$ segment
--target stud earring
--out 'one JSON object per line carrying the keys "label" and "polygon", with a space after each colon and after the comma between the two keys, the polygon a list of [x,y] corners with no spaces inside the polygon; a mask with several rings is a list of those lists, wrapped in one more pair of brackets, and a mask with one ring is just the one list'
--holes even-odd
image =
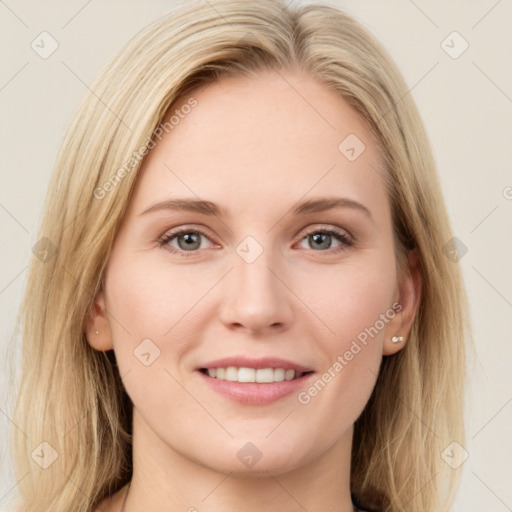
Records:
{"label": "stud earring", "polygon": [[94,332],[95,335],[98,335],[99,333],[98,329],[97,331],[96,329]]}
{"label": "stud earring", "polygon": [[399,343],[403,341],[403,337],[401,336],[393,336],[391,339],[392,342],[395,343]]}

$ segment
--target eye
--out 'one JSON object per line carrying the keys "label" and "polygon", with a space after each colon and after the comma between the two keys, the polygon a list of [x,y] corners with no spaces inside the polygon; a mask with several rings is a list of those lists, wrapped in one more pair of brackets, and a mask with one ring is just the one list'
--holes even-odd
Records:
{"label": "eye", "polygon": [[[211,241],[207,235],[202,230],[187,228],[182,228],[165,233],[159,240],[159,246],[164,247],[172,253],[185,257],[189,257],[194,256],[201,249],[209,248],[202,243],[204,239]],[[307,242],[314,251],[336,253],[344,250],[348,247],[354,245],[355,241],[351,236],[344,232],[328,228],[314,228],[306,231],[306,235],[299,241],[302,243]],[[338,243],[333,247],[333,242]]]}
{"label": "eye", "polygon": [[[301,239],[301,242],[307,242],[315,251],[328,252],[325,250],[335,249],[329,252],[335,253],[342,251],[354,244],[354,241],[352,237],[346,233],[336,230],[328,228],[315,229],[311,229],[306,232],[306,236]],[[339,243],[333,249],[332,244],[334,242]]]}
{"label": "eye", "polygon": [[[178,254],[185,257],[193,256],[197,250],[206,248],[202,243],[202,238],[209,239],[205,233],[200,230],[183,228],[183,229],[177,230],[165,233],[159,241],[161,247],[165,246],[170,252]],[[173,244],[174,241],[177,244]]]}

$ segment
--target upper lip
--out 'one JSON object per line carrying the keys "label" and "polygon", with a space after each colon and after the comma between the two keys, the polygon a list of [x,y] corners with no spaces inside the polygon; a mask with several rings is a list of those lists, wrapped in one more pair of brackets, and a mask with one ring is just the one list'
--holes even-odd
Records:
{"label": "upper lip", "polygon": [[294,369],[295,371],[306,372],[312,371],[312,369],[288,360],[274,357],[251,358],[242,355],[238,356],[228,357],[208,362],[199,366],[197,369],[221,368],[234,367],[240,368],[244,367],[257,369],[270,368]]}

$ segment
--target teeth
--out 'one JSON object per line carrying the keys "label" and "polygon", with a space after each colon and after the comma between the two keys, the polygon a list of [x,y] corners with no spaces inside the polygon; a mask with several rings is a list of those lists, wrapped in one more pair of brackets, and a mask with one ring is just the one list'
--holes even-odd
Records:
{"label": "teeth", "polygon": [[300,377],[304,374],[301,372],[296,372],[292,369],[275,368],[269,368],[257,369],[245,367],[229,367],[225,368],[211,368],[206,371],[210,377],[229,381],[245,383],[266,383],[281,382],[285,380],[292,380]]}
{"label": "teeth", "polygon": [[239,382],[255,382],[257,373],[255,369],[251,368],[241,368],[237,370],[235,367],[234,371],[235,370],[237,376],[236,380]]}
{"label": "teeth", "polygon": [[225,371],[225,380],[232,381],[237,381],[238,379],[238,373],[237,368],[233,367],[227,367]]}
{"label": "teeth", "polygon": [[279,368],[274,370],[274,379],[276,382],[280,382],[285,380],[285,376],[286,372],[284,369]]}

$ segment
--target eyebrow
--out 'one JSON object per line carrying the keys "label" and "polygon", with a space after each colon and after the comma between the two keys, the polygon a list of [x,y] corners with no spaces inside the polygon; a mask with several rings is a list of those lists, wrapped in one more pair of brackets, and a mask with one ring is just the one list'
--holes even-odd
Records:
{"label": "eyebrow", "polygon": [[[226,217],[228,212],[214,203],[209,201],[204,200],[184,199],[177,198],[162,201],[154,204],[138,215],[144,215],[152,212],[165,210],[176,211],[187,211],[199,213],[206,215]],[[352,199],[340,197],[327,197],[304,201],[293,208],[292,213],[298,215],[310,213],[321,212],[340,207],[356,209],[364,213],[373,221],[372,214],[368,208],[362,204]]]}

